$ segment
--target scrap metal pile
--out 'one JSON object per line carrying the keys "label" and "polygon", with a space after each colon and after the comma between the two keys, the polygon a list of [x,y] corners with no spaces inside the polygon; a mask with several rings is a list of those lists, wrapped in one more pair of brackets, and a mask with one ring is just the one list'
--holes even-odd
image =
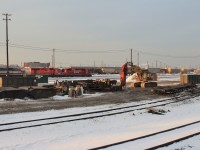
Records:
{"label": "scrap metal pile", "polygon": [[191,84],[187,84],[183,85],[179,84],[181,85],[172,86],[162,87],[153,88],[151,91],[152,93],[157,94],[172,94],[179,93],[186,90],[192,90],[197,87],[196,86],[196,85]]}
{"label": "scrap metal pile", "polygon": [[117,84],[117,80],[103,79],[97,79],[95,80],[84,80],[68,81],[69,80],[58,82],[60,81],[56,81],[54,84],[54,89],[59,93],[62,95],[66,95],[73,96],[73,91],[78,92],[78,94],[80,90],[83,90],[83,93],[100,92],[114,91],[118,91],[122,90],[122,87],[119,85],[115,85]]}

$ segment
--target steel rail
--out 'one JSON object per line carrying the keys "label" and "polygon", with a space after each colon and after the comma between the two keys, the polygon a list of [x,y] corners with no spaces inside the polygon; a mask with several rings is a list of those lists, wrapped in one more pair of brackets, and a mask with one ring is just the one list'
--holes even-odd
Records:
{"label": "steel rail", "polygon": [[[71,122],[76,121],[85,120],[97,118],[101,118],[102,117],[115,115],[120,114],[131,112],[138,110],[141,110],[149,108],[150,107],[144,107],[142,108],[135,109],[133,110],[129,110],[118,112],[108,114],[100,115],[86,117],[73,119],[69,120],[57,121],[56,122],[44,123],[33,125],[29,125],[20,127],[16,127],[4,129],[1,129],[0,132],[2,132],[14,130],[28,128],[41,126],[50,125],[61,123]],[[174,103],[177,103],[188,99],[188,96],[186,96],[186,99],[177,100],[172,102],[169,102],[164,104],[154,105],[156,106],[151,106],[151,108],[163,106]],[[194,97],[189,97],[192,98],[197,96],[192,96]]]}
{"label": "steel rail", "polygon": [[75,117],[80,116],[93,114],[106,112],[118,110],[137,107],[139,106],[143,106],[145,105],[152,104],[161,102],[165,102],[166,101],[176,99],[181,97],[173,97],[171,98],[170,98],[162,100],[152,102],[144,103],[136,105],[129,106],[119,107],[110,109],[106,109],[102,110],[89,112],[83,113],[74,114],[70,115],[66,115],[54,117],[43,118],[39,119],[28,120],[22,121],[13,122],[5,123],[0,124],[0,126],[4,126],[9,125],[18,124],[32,122],[42,121],[49,120],[58,119],[71,117]]}
{"label": "steel rail", "polygon": [[[195,124],[200,123],[200,120],[186,124],[175,127],[168,129],[157,132],[142,136],[126,140],[110,144],[109,144],[102,146],[97,147],[89,149],[90,150],[104,149],[107,148],[114,146],[115,146],[126,143],[131,142],[142,139],[153,136],[163,133],[178,129],[188,126]],[[152,149],[150,148],[148,149],[152,150],[154,147]]]}
{"label": "steel rail", "polygon": [[200,135],[200,132],[196,132],[196,133],[191,134],[183,137],[181,138],[176,139],[162,144],[149,148],[145,149],[146,150],[154,150],[159,148],[168,146],[181,141],[188,139],[195,136]]}

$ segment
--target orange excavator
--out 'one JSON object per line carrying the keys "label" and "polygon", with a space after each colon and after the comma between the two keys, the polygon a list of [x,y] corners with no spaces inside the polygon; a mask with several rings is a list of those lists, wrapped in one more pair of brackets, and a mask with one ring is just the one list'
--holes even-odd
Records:
{"label": "orange excavator", "polygon": [[129,71],[131,74],[136,73],[137,75],[137,79],[136,81],[132,83],[132,87],[143,87],[141,88],[150,87],[156,87],[157,85],[157,77],[156,73],[151,73],[148,71],[144,71],[138,66],[131,64],[133,63],[128,62],[126,63],[122,66],[121,71],[120,77],[121,85],[122,87],[126,86],[126,77],[128,74]]}

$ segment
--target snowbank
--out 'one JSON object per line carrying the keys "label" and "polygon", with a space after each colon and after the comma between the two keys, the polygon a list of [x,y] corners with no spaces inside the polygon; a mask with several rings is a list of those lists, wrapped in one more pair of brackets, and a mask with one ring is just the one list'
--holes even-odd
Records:
{"label": "snowbank", "polygon": [[94,94],[84,94],[75,98],[74,97],[70,97],[67,95],[61,96],[57,95],[52,97],[51,99],[54,100],[69,100],[79,98],[83,98],[96,97],[103,95],[105,93],[96,93]]}
{"label": "snowbank", "polygon": [[135,72],[133,75],[129,76],[126,80],[126,82],[136,82],[138,80],[138,76]]}

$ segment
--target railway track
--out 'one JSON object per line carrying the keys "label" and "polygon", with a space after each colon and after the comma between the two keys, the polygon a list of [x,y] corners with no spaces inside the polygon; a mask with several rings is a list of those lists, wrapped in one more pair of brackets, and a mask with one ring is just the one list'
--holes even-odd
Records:
{"label": "railway track", "polygon": [[183,136],[185,137],[178,138],[174,140],[172,140],[168,142],[161,144],[160,144],[156,146],[147,148],[146,150],[153,150],[164,147],[168,146],[181,141],[191,138],[195,136],[200,135],[200,132],[197,132],[189,135]]}
{"label": "railway track", "polygon": [[[192,137],[195,136],[200,135],[200,120],[196,121],[185,124],[179,126],[156,132],[142,136],[118,142],[105,145],[93,148],[89,149],[91,150],[104,149],[112,148],[113,149],[121,149],[124,147],[130,147],[133,149],[138,149],[153,150],[164,147],[168,146],[174,143],[179,142]],[[185,133],[183,132],[188,130],[188,128],[194,128],[197,130],[193,130],[193,133],[191,134],[192,131],[190,131],[189,131],[184,134]],[[181,133],[181,134],[178,138],[174,138],[171,136],[178,136],[176,132]],[[144,145],[145,141],[148,141],[149,145]],[[142,147],[140,144],[138,147],[137,143],[142,143]],[[160,144],[155,144],[153,143],[158,143],[159,140]],[[163,141],[163,137],[165,137],[164,140],[166,141]],[[171,139],[173,140],[168,140]],[[185,135],[182,135],[183,134]]]}
{"label": "railway track", "polygon": [[162,100],[156,100],[152,102],[145,103],[136,105],[132,105],[128,106],[114,108],[95,111],[90,112],[73,114],[69,115],[65,115],[61,116],[53,117],[38,119],[28,120],[13,122],[4,123],[0,124],[0,132],[2,132],[20,129],[36,127],[41,126],[51,125],[55,124],[62,123],[77,121],[85,120],[103,117],[109,116],[126,113],[132,112],[138,110],[143,110],[147,109],[151,107],[152,108],[163,106],[174,103],[176,103],[187,100],[187,99],[192,98],[199,96],[199,94],[192,95],[178,96]]}

